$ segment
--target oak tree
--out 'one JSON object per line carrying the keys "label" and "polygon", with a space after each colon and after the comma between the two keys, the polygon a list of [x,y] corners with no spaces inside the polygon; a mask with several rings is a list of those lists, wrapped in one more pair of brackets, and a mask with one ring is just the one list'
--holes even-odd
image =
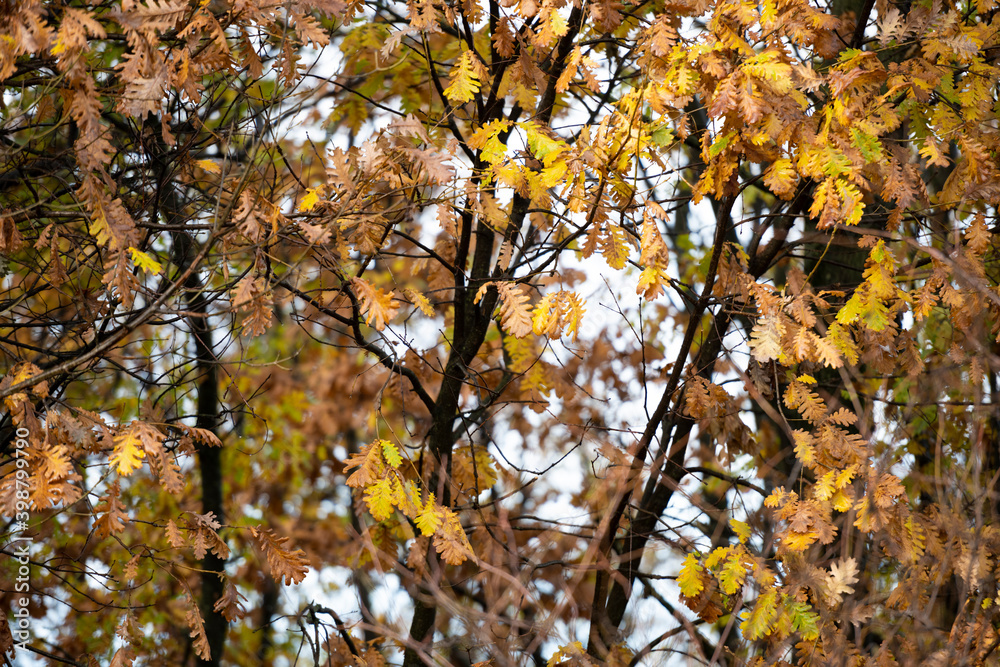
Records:
{"label": "oak tree", "polygon": [[0,651],[26,664],[634,665],[683,663],[841,665],[995,664],[1000,593],[1000,273],[998,267],[1000,21],[993,1],[650,0],[407,0],[11,1],[0,8],[0,247],[3,293],[0,308],[0,514],[3,520]]}

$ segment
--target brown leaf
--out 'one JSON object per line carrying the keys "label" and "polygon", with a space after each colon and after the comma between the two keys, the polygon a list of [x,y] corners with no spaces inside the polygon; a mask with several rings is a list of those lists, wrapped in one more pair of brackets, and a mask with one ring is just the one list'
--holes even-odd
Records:
{"label": "brown leaf", "polygon": [[0,656],[14,655],[14,642],[6,613],[0,616]]}
{"label": "brown leaf", "polygon": [[204,515],[190,514],[189,527],[196,533],[193,537],[193,545],[198,552],[195,556],[200,559],[204,557],[205,549],[209,549],[219,557],[224,560],[229,557],[230,551],[227,544],[220,537],[217,532],[222,527],[212,511]]}
{"label": "brown leaf", "polygon": [[16,224],[13,219],[8,216],[4,216],[0,218],[0,253],[8,255],[13,253],[20,249],[23,245],[23,238],[17,228]]}
{"label": "brown leaf", "polygon": [[134,580],[138,573],[139,555],[135,554],[125,565],[123,570],[125,578],[128,582]]}
{"label": "brown leaf", "polygon": [[120,488],[119,482],[117,480],[108,487],[107,493],[100,498],[101,503],[97,506],[96,510],[103,513],[95,522],[94,531],[98,540],[103,539],[109,535],[121,533],[129,519],[124,510],[124,506],[119,502]]}
{"label": "brown leaf", "polygon": [[285,584],[300,583],[305,577],[308,571],[309,561],[304,552],[300,550],[290,551],[283,546],[290,540],[286,537],[277,537],[271,530],[262,528],[251,528],[251,534],[257,546],[265,555],[273,577],[279,580],[283,579]]}
{"label": "brown leaf", "polygon": [[185,546],[186,542],[180,530],[173,520],[168,520],[166,530],[166,536],[169,544],[174,548],[180,548]]}
{"label": "brown leaf", "polygon": [[216,447],[221,447],[223,443],[217,435],[210,430],[188,426],[181,424],[177,426],[193,440],[207,446]]}
{"label": "brown leaf", "polygon": [[188,609],[185,617],[188,625],[191,631],[189,636],[195,639],[193,643],[196,655],[206,661],[211,658],[211,652],[206,632],[205,631],[203,618],[194,601],[189,596],[188,601]]}
{"label": "brown leaf", "polygon": [[131,667],[136,657],[134,650],[129,646],[125,646],[118,649],[115,653],[108,667]]}
{"label": "brown leaf", "polygon": [[230,578],[220,573],[220,577],[224,582],[224,591],[222,595],[216,602],[213,608],[216,612],[220,613],[230,622],[241,619],[246,615],[246,610],[240,602],[247,599],[240,594]]}

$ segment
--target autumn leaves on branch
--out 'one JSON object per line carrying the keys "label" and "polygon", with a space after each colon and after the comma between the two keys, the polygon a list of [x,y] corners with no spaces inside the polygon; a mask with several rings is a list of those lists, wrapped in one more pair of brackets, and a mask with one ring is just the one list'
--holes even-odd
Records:
{"label": "autumn leaves on branch", "polygon": [[[358,2],[19,2],[0,7],[0,139],[5,166],[0,175],[0,399],[0,505],[6,518],[30,510],[32,618],[64,620],[37,633],[33,651],[64,663],[275,664],[309,653],[314,664],[636,665],[667,649],[707,663],[988,664],[997,649],[1000,390],[996,212],[1000,202],[996,121],[1000,27],[993,3],[770,0]],[[357,611],[335,611],[320,598],[335,593],[356,600]],[[15,650],[4,620],[0,651]]]}

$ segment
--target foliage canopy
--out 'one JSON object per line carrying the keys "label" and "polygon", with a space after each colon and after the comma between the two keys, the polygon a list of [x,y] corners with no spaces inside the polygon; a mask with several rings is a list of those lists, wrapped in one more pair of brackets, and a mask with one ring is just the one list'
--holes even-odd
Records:
{"label": "foliage canopy", "polygon": [[1000,635],[1000,269],[998,260],[1000,25],[994,0],[649,0],[408,0],[201,0],[12,0],[0,7],[0,247],[3,293],[0,303],[0,510],[3,532],[1,652],[50,664],[617,665],[692,663],[838,665],[996,664]]}

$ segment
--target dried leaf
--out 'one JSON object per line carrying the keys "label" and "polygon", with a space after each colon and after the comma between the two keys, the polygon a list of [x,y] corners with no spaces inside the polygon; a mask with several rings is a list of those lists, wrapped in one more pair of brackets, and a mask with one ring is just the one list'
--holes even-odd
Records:
{"label": "dried leaf", "polygon": [[272,576],[279,580],[283,579],[285,585],[300,583],[305,577],[308,571],[309,560],[301,550],[290,551],[284,546],[290,539],[286,537],[277,537],[270,529],[258,528],[251,528],[251,534],[257,547],[264,553],[271,571]]}

